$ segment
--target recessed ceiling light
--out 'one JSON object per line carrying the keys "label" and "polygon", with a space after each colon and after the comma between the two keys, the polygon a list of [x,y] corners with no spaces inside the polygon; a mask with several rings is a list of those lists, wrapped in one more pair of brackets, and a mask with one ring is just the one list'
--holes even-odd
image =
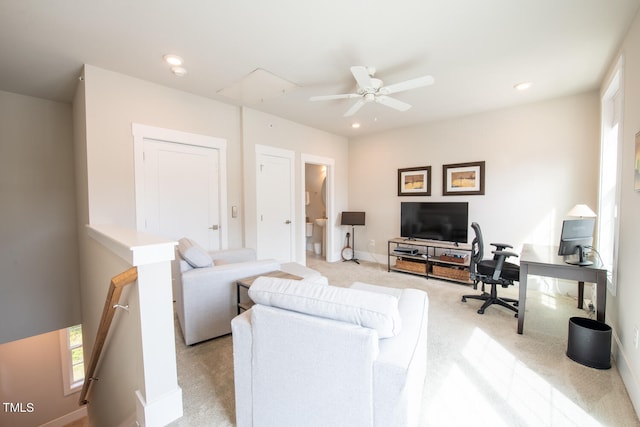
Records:
{"label": "recessed ceiling light", "polygon": [[532,82],[522,82],[515,85],[514,84],[514,89],[521,91],[529,89],[532,85]]}
{"label": "recessed ceiling light", "polygon": [[360,127],[360,123],[356,122],[354,123],[352,123],[351,127],[355,129],[358,129]]}
{"label": "recessed ceiling light", "polygon": [[185,76],[187,73],[187,69],[183,67],[177,66],[173,66],[175,67],[171,67],[171,70],[176,76],[181,77]]}
{"label": "recessed ceiling light", "polygon": [[183,62],[182,58],[176,55],[171,54],[163,55],[163,59],[169,64],[173,66],[180,66],[184,63]]}

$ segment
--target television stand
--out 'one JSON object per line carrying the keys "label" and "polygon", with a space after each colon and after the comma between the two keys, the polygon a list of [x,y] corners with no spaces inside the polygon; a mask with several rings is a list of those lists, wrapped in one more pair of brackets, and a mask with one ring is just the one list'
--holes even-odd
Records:
{"label": "television stand", "polygon": [[418,275],[426,278],[430,277],[465,284],[473,284],[470,278],[470,260],[473,247],[467,243],[460,243],[431,240],[412,240],[405,238],[399,237],[388,240],[388,272],[392,271]]}

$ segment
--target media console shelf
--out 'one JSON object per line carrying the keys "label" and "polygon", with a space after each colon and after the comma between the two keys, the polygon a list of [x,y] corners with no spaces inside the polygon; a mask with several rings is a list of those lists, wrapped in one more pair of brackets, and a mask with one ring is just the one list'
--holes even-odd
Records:
{"label": "media console shelf", "polygon": [[430,240],[412,240],[404,238],[393,238],[388,241],[388,271],[394,271],[419,275],[427,278],[431,277],[466,284],[472,284],[469,267],[472,248],[469,243],[456,243]]}

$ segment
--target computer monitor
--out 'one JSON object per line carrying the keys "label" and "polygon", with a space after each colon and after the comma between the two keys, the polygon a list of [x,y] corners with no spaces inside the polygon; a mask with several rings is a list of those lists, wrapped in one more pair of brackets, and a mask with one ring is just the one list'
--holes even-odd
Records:
{"label": "computer monitor", "polygon": [[565,262],[570,264],[584,266],[593,264],[593,262],[586,259],[585,248],[590,246],[592,242],[595,219],[593,218],[565,220],[564,219],[559,247],[558,255],[563,256],[578,254],[578,259],[566,259]]}

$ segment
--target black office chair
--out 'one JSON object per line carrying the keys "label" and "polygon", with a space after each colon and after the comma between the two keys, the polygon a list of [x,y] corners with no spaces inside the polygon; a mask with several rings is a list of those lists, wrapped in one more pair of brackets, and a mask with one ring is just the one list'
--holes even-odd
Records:
{"label": "black office chair", "polygon": [[[472,243],[472,251],[470,263],[470,276],[474,284],[474,289],[477,289],[478,283],[482,281],[482,294],[478,295],[464,295],[461,302],[465,302],[468,298],[486,301],[477,312],[483,315],[486,308],[493,304],[497,304],[516,312],[515,317],[517,317],[518,307],[518,300],[509,298],[500,298],[497,294],[497,287],[501,286],[505,288],[514,284],[514,282],[519,281],[519,275],[520,269],[518,265],[512,263],[506,262],[507,258],[513,256],[517,257],[519,255],[504,250],[513,246],[500,243],[491,243],[496,249],[492,252],[494,255],[493,259],[483,259],[483,254],[484,248],[482,234],[480,227],[477,223],[473,222],[471,226],[474,231],[476,236]],[[490,293],[485,292],[485,284],[491,287]]]}

